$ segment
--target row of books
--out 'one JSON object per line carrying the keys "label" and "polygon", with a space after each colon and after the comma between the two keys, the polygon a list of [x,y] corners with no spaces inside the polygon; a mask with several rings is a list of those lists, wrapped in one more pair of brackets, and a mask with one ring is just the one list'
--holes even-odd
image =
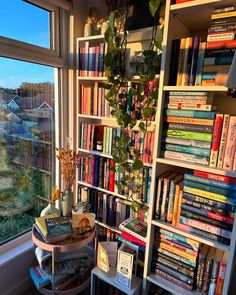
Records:
{"label": "row of books", "polygon": [[206,47],[211,49],[210,51],[206,50],[206,55],[204,59],[204,64],[202,76],[201,85],[211,86],[218,85],[225,85],[227,78],[230,66],[232,62],[235,50],[236,50],[236,37],[235,33],[236,25],[236,11],[235,7],[226,7],[216,11],[211,15],[212,22],[211,26],[208,30],[207,43]]}
{"label": "row of books", "polygon": [[[120,128],[116,128],[103,125],[90,124],[84,123],[80,123],[80,148],[90,150],[95,150],[103,153],[110,156],[112,153],[113,147],[115,147],[115,137],[119,137],[121,136],[120,132]],[[138,131],[128,130],[128,134],[131,138],[131,142],[128,149],[129,155],[129,159],[132,159],[134,155],[133,154],[134,149],[140,152],[142,161],[145,163],[151,163],[153,154],[154,142],[154,132],[148,132],[144,135],[142,132]]]}
{"label": "row of books", "polygon": [[236,26],[236,12],[235,7],[227,7],[220,10],[216,10],[212,15],[212,24],[208,31],[207,42],[203,41],[200,37],[189,37],[173,40],[172,45],[171,64],[169,80],[169,85],[185,86],[189,85],[192,86],[200,85],[204,86],[221,85],[225,85],[230,66],[232,62],[234,53],[236,48],[235,32]]}
{"label": "row of books", "polygon": [[[131,195],[133,190],[127,188],[127,192],[120,188],[119,190],[114,181],[119,181],[122,176],[119,172],[109,168],[111,167],[115,167],[115,164],[112,159],[108,159],[100,156],[93,155],[89,157],[81,157],[78,169],[78,180],[88,183],[94,186],[108,190],[111,192],[119,193],[121,195]],[[145,202],[148,202],[150,198],[150,187],[152,171],[152,168],[147,167],[143,167],[142,172],[140,172],[140,178],[143,184],[143,190],[133,196],[137,200],[141,200]],[[127,170],[127,174],[129,173]]]}
{"label": "row of books", "polygon": [[84,47],[80,47],[79,50],[79,61],[78,65],[79,75],[83,77],[103,77],[104,75],[104,57],[106,53],[107,47],[106,43],[101,43],[98,45],[94,46],[90,46],[89,42],[87,40],[84,45]]}
{"label": "row of books", "polygon": [[88,85],[82,84],[80,87],[80,114],[89,115],[111,117],[111,113],[112,109],[105,97],[107,90],[103,87],[101,83],[95,81],[93,85]]}
{"label": "row of books", "polygon": [[92,189],[88,188],[87,191],[87,195],[88,201],[91,206],[91,212],[95,213],[96,215],[96,220],[109,225],[110,226],[114,226],[119,227],[120,223],[129,218],[135,215],[135,212],[131,209],[129,201],[116,197],[112,195],[108,195],[95,189]]}
{"label": "row of books", "polygon": [[199,250],[200,244],[199,242],[193,240],[160,228],[158,228],[155,234],[154,247],[153,261],[152,266],[154,272],[160,276],[190,291],[194,288],[194,274],[196,270],[197,266],[197,258]]}
{"label": "row of books", "polygon": [[172,91],[168,94],[165,106],[166,108],[164,112],[164,126],[162,141],[162,156],[175,159],[198,163],[204,165],[209,165],[214,126],[215,112],[216,107],[212,107],[213,95],[206,92],[186,92]]}
{"label": "row of books", "polygon": [[236,205],[236,182],[234,178],[227,177],[205,172],[194,170],[193,174],[189,173],[185,173],[184,175],[169,171],[163,174],[158,178],[156,204],[156,218],[166,222],[169,222],[185,231],[202,236],[209,239],[229,245],[230,243]]}
{"label": "row of books", "polygon": [[228,253],[193,240],[160,228],[159,227],[155,234],[154,249],[152,268],[153,272],[166,279],[190,291],[194,289],[204,294],[213,295],[221,295],[223,290],[223,286],[228,255]]}

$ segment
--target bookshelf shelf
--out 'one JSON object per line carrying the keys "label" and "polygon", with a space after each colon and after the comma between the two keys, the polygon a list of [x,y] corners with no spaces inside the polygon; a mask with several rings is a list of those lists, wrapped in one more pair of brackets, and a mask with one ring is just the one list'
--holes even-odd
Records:
{"label": "bookshelf shelf", "polygon": [[[187,8],[191,9],[195,9],[196,7],[201,6],[206,9],[209,5],[211,11],[212,11],[216,8],[233,5],[236,3],[232,0],[223,1],[221,0],[195,0],[193,1],[186,2],[179,4],[172,4],[170,7],[170,11],[177,11],[184,10]],[[209,17],[211,16],[210,14]]]}
{"label": "bookshelf shelf", "polygon": [[110,226],[104,223],[97,220],[96,219],[95,223],[100,226],[108,229],[119,234],[121,234],[121,231],[118,227]]}
{"label": "bookshelf shelf", "polygon": [[225,92],[229,89],[227,87],[221,86],[208,86],[210,87],[204,86],[164,86],[164,91],[199,91],[216,92]]}
{"label": "bookshelf shelf", "polygon": [[165,158],[158,158],[156,159],[157,163],[167,164],[168,165],[180,167],[195,170],[205,171],[205,172],[217,174],[222,175],[233,177],[236,177],[236,171],[228,171],[220,169],[212,168],[211,168],[207,166],[196,164],[191,164],[190,162],[186,162],[178,160],[174,160]]}
{"label": "bookshelf shelf", "polygon": [[149,274],[147,278],[148,281],[163,288],[164,289],[176,295],[200,295],[201,293],[194,291],[189,291],[183,288],[182,288],[175,284],[161,277],[156,274]]}
{"label": "bookshelf shelf", "polygon": [[162,228],[176,233],[186,237],[189,238],[191,238],[195,240],[213,247],[220,249],[224,251],[229,251],[229,246],[218,242],[213,241],[197,235],[196,234],[192,234],[185,232],[177,227],[173,226],[170,224],[157,220],[152,220],[152,224],[154,225]]}

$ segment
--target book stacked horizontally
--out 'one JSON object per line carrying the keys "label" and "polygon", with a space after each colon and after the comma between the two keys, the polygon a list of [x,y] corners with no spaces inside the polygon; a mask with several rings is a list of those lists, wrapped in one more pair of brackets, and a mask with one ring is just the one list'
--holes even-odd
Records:
{"label": "book stacked horizontally", "polygon": [[35,218],[35,227],[38,232],[46,243],[54,243],[70,238],[70,237],[72,233],[72,227],[70,222],[68,218],[66,217],[59,217],[51,214],[49,218],[49,216],[39,217]]}
{"label": "book stacked horizontally", "polygon": [[183,288],[189,290],[195,289],[202,294],[215,295],[220,295],[222,294],[226,268],[228,253],[223,251],[198,242],[175,233],[159,228],[155,234],[154,249],[152,268],[153,272]]}
{"label": "book stacked horizontally", "polygon": [[194,277],[197,265],[197,258],[200,244],[196,241],[168,231],[163,229],[159,228],[157,233],[155,234],[154,249],[153,262],[152,266],[155,273],[164,278],[170,281],[187,290],[192,291],[194,284]]}
{"label": "book stacked horizontally", "polygon": [[206,46],[204,63],[202,76],[202,80],[201,85],[206,86],[222,85],[224,86],[226,82],[230,66],[232,62],[235,50],[236,50],[236,6],[231,6],[233,7],[228,7],[216,9],[211,16],[212,22],[211,26],[208,30],[207,42]]}
{"label": "book stacked horizontally", "polygon": [[164,121],[164,126],[162,141],[163,141],[162,150],[162,156],[173,159],[187,161],[209,166],[209,160],[210,156],[213,130],[216,106],[212,106],[213,96],[207,92],[185,92],[171,91],[167,97]]}
{"label": "book stacked horizontally", "polygon": [[180,218],[178,226],[186,232],[188,232],[202,236],[211,240],[229,245],[230,243],[236,205],[236,179],[234,178],[194,170],[194,174],[186,173],[184,176],[184,184]]}

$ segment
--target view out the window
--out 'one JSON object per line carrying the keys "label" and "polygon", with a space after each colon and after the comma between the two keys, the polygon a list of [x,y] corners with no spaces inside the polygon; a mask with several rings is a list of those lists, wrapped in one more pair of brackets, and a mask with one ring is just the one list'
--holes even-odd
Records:
{"label": "view out the window", "polygon": [[48,199],[51,191],[51,186],[53,181],[54,159],[55,159],[54,150],[54,69],[50,67],[4,58],[0,58],[0,244],[12,237],[23,232],[31,227],[34,221],[34,217],[39,215],[42,208],[46,203],[42,204],[37,196],[41,196]]}
{"label": "view out the window", "polygon": [[50,48],[50,12],[35,6],[26,2],[22,0],[0,0],[0,10],[1,14],[0,21],[0,36],[2,36],[14,39],[46,48]]}

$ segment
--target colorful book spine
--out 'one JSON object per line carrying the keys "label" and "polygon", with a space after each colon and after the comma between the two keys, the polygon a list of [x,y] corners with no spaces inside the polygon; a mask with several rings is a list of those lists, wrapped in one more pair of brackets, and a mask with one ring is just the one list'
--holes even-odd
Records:
{"label": "colorful book spine", "polygon": [[198,103],[176,103],[170,102],[165,106],[169,109],[184,110],[195,110],[210,111],[214,110],[215,107],[211,105]]}
{"label": "colorful book spine", "polygon": [[215,295],[217,280],[219,272],[220,262],[215,260],[214,261],[213,263],[211,275],[209,288],[208,293],[208,295]]}
{"label": "colorful book spine", "polygon": [[169,151],[165,151],[163,152],[162,153],[163,157],[178,160],[190,162],[192,162],[204,165],[208,165],[209,163],[209,157],[205,157],[196,155],[186,154],[177,152]]}
{"label": "colorful book spine", "polygon": [[230,116],[229,114],[224,114],[224,118],[223,122],[221,138],[220,143],[219,150],[219,154],[217,164],[217,168],[221,169],[223,168],[223,164],[225,152],[227,136],[229,126]]}
{"label": "colorful book spine", "polygon": [[209,57],[204,59],[204,65],[218,65],[231,64],[233,59],[233,55],[228,55],[230,56],[214,57]]}
{"label": "colorful book spine", "polygon": [[173,123],[187,124],[200,125],[209,126],[213,126],[214,122],[213,118],[212,120],[203,119],[191,118],[180,117],[172,116],[167,116],[169,117],[164,117],[164,121],[166,122]]}
{"label": "colorful book spine", "polygon": [[213,135],[212,145],[211,149],[210,162],[209,166],[215,168],[216,168],[217,164],[218,155],[220,143],[221,134],[223,122],[223,119],[224,115],[222,114],[216,114],[214,126]]}
{"label": "colorful book spine", "polygon": [[212,140],[212,134],[196,132],[187,131],[183,130],[175,130],[167,129],[169,130],[164,130],[164,134],[168,135],[167,136],[167,137],[171,137],[185,139],[195,140],[211,142]]}
{"label": "colorful book spine", "polygon": [[189,83],[190,73],[191,61],[193,46],[193,37],[187,37],[186,39],[184,53],[184,60],[183,67],[182,78],[181,85],[183,86],[187,86]]}
{"label": "colorful book spine", "polygon": [[155,273],[158,275],[176,284],[181,287],[186,289],[190,291],[192,290],[192,286],[186,283],[185,283],[178,279],[158,269],[157,270],[156,268]]}
{"label": "colorful book spine", "polygon": [[208,151],[211,147],[211,143],[209,142],[200,141],[192,140],[183,139],[168,137],[166,137],[162,139],[162,142],[165,142],[169,144],[173,144],[185,146],[195,147],[204,149],[208,149]]}
{"label": "colorful book spine", "polygon": [[195,84],[196,74],[197,70],[198,60],[199,52],[200,38],[195,36],[193,39],[193,47],[191,61],[190,73],[189,84],[190,86],[194,86]]}
{"label": "colorful book spine", "polygon": [[231,116],[230,118],[228,132],[226,142],[225,152],[223,164],[223,169],[226,170],[232,170],[233,168],[234,158],[236,143],[236,116]]}
{"label": "colorful book spine", "polygon": [[203,231],[209,232],[209,233],[220,236],[224,238],[231,239],[231,232],[212,225],[207,224],[207,223],[194,220],[191,219],[186,217],[180,216],[180,223],[185,224],[185,225],[199,229]]}
{"label": "colorful book spine", "polygon": [[180,261],[166,255],[161,253],[156,253],[157,257],[157,260],[155,255],[154,257],[153,255],[153,258],[155,262],[159,260],[158,259],[159,257],[166,261],[167,263],[170,262],[175,265],[178,266],[182,267],[181,268],[186,270],[190,272],[192,274],[188,276],[192,277],[193,276],[195,268],[184,263]]}
{"label": "colorful book spine", "polygon": [[164,124],[168,127],[166,129],[178,130],[182,130],[194,132],[207,133],[211,133],[213,132],[213,128],[212,126],[196,125],[188,124],[170,123],[166,123]]}
{"label": "colorful book spine", "polygon": [[184,175],[184,179],[191,181],[193,181],[199,183],[206,184],[208,185],[217,187],[222,188],[228,190],[236,191],[236,185],[234,184],[229,183],[207,178],[205,178],[193,175],[194,174],[185,173]]}
{"label": "colorful book spine", "polygon": [[157,249],[158,253],[161,253],[167,256],[177,260],[186,264],[193,267],[196,267],[196,262],[193,262],[181,256],[165,250],[159,247]]}
{"label": "colorful book spine", "polygon": [[169,151],[173,151],[183,153],[191,154],[196,155],[209,157],[210,155],[210,150],[206,149],[204,149],[196,147],[187,146],[177,145],[169,144],[165,144],[164,146],[163,144],[163,149]]}
{"label": "colorful book spine", "polygon": [[183,71],[184,61],[185,50],[186,38],[181,38],[180,43],[180,47],[179,60],[178,67],[177,80],[176,84],[177,86],[181,86],[182,84]]}
{"label": "colorful book spine", "polygon": [[228,41],[220,41],[208,42],[206,46],[207,49],[224,48],[235,48],[236,46],[236,40],[230,40]]}
{"label": "colorful book spine", "polygon": [[196,255],[192,255],[188,253],[177,248],[167,244],[167,243],[164,242],[160,242],[158,246],[162,249],[175,254],[180,256],[186,259],[187,259],[193,263],[197,262],[196,261]]}
{"label": "colorful book spine", "polygon": [[215,112],[213,111],[205,112],[205,111],[187,110],[175,110],[167,109],[165,113],[166,113],[167,116],[173,116],[186,117],[191,118],[208,119],[214,119],[215,115]]}
{"label": "colorful book spine", "polygon": [[230,11],[219,13],[213,13],[211,16],[211,18],[212,20],[219,19],[234,17],[236,16],[236,10],[234,11]]}
{"label": "colorful book spine", "polygon": [[223,255],[222,260],[220,263],[219,270],[219,272],[216,285],[215,295],[222,295],[223,291],[223,288],[225,276],[226,272],[227,264],[228,253],[226,251]]}

